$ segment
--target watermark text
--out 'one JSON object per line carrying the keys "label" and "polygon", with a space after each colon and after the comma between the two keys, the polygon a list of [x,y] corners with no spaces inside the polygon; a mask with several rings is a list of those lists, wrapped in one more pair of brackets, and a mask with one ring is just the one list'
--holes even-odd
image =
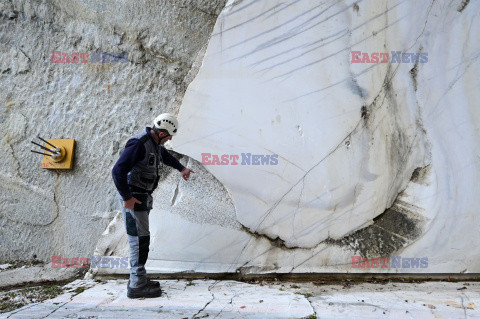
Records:
{"label": "watermark text", "polygon": [[100,256],[93,256],[90,258],[83,257],[79,257],[67,258],[59,256],[51,256],[52,264],[52,268],[90,268],[109,268],[128,268],[129,261],[127,257]]}
{"label": "watermark text", "polygon": [[241,153],[240,155],[236,154],[224,154],[220,155],[208,153],[201,153],[202,159],[202,165],[278,165],[278,154],[269,154],[265,155],[263,154]]}
{"label": "watermark text", "polygon": [[51,63],[74,63],[72,64],[81,63],[128,63],[128,53],[124,52],[118,54],[103,52],[95,51],[97,52],[74,52],[70,54],[65,52],[57,51],[51,51]]}
{"label": "watermark text", "polygon": [[352,256],[352,268],[428,268],[428,257],[416,258],[407,258],[399,256],[395,256],[391,258],[386,257],[384,258],[382,257],[364,258],[360,256]]}
{"label": "watermark text", "polygon": [[391,60],[388,52],[373,52],[371,53],[359,51],[351,51],[352,58],[351,63],[389,63],[389,59],[391,63],[424,63],[428,62],[428,52],[418,53],[411,53],[399,51],[391,51]]}

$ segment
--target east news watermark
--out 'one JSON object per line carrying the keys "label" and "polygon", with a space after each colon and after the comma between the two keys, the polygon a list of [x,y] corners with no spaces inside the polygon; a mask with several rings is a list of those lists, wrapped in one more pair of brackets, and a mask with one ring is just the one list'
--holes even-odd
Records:
{"label": "east news watermark", "polygon": [[202,160],[201,164],[204,165],[278,165],[278,154],[254,154],[250,153],[232,154],[223,154],[201,153]]}
{"label": "east news watermark", "polygon": [[413,53],[398,51],[391,51],[391,55],[387,52],[373,52],[351,51],[351,57],[352,55],[351,63],[409,63],[428,63],[428,52],[418,53]]}
{"label": "east news watermark", "polygon": [[422,258],[414,257],[410,257],[394,256],[390,258],[388,257],[380,257],[366,258],[359,256],[352,256],[352,268],[402,268],[406,269],[419,268],[428,268],[428,257],[420,257]]}
{"label": "east news watermark", "polygon": [[101,63],[105,64],[126,63],[128,62],[128,53],[124,52],[120,53],[113,53],[96,51],[88,52],[76,52],[70,53],[59,51],[51,51],[51,63],[70,63],[74,64],[81,63]]}
{"label": "east news watermark", "polygon": [[90,258],[84,257],[79,257],[67,258],[59,256],[51,256],[52,264],[51,268],[108,268],[112,269],[127,268],[129,267],[129,257],[98,256],[91,256]]}

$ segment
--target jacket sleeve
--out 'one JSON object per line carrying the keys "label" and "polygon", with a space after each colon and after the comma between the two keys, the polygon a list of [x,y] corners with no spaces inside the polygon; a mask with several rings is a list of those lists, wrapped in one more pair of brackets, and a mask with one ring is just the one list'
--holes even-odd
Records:
{"label": "jacket sleeve", "polygon": [[143,144],[140,140],[136,139],[132,139],[127,142],[124,150],[112,170],[112,176],[116,187],[119,193],[122,197],[124,201],[126,201],[133,197],[128,186],[127,181],[127,174],[131,171],[135,164],[144,159],[146,153],[145,148]]}
{"label": "jacket sleeve", "polygon": [[162,160],[164,164],[174,168],[181,172],[181,171],[186,168],[172,155],[162,146],[160,146]]}

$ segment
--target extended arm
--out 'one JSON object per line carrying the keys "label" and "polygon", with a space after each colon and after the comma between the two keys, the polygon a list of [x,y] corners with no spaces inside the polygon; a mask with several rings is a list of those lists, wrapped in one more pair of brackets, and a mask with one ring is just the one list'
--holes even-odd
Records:
{"label": "extended arm", "polygon": [[172,155],[163,147],[161,147],[161,154],[163,162],[163,163],[176,169],[180,172],[182,177],[186,180],[188,180],[190,173],[194,173],[192,169],[186,168]]}
{"label": "extended arm", "polygon": [[181,172],[181,171],[186,168],[172,155],[162,146],[160,146],[162,160],[164,164],[174,168]]}

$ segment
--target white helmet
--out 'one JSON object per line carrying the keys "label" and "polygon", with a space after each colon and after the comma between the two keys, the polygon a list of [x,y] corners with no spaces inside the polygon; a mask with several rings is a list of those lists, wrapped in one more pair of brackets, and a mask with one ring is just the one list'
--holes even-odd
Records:
{"label": "white helmet", "polygon": [[164,129],[168,131],[169,135],[173,136],[177,133],[178,123],[177,118],[172,115],[168,113],[164,113],[155,118],[153,126],[157,129]]}

